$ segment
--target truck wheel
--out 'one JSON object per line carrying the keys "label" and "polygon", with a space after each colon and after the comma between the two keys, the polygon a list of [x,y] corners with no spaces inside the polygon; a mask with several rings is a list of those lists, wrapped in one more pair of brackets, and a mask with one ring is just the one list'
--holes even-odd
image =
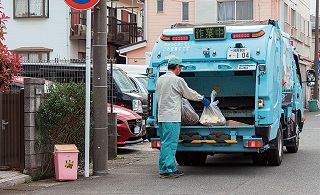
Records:
{"label": "truck wheel", "polygon": [[263,153],[255,153],[251,154],[252,162],[253,160],[254,165],[260,165],[258,166],[266,165],[268,161],[267,160],[266,154],[265,152]]}
{"label": "truck wheel", "polygon": [[180,165],[190,165],[191,162],[190,161],[189,156],[187,152],[176,152],[176,155],[175,155],[177,163]]}
{"label": "truck wheel", "polygon": [[289,142],[287,146],[286,144],[286,149],[288,153],[296,153],[298,151],[299,147],[299,133],[300,131],[299,126],[299,122],[300,120],[301,122],[301,117],[299,121],[299,116],[298,114],[298,117],[295,117],[295,115],[293,116],[294,118],[294,126],[295,130],[294,128],[295,135],[296,137]]}
{"label": "truck wheel", "polygon": [[275,139],[270,142],[274,144],[274,148],[271,148],[267,150],[267,154],[268,164],[272,166],[278,166],[282,163],[283,153],[283,143],[282,132],[281,127],[279,127],[277,135]]}
{"label": "truck wheel", "polygon": [[192,166],[193,165],[201,166],[204,165],[206,161],[207,155],[206,153],[196,152],[191,152],[193,153],[189,153],[189,158],[191,162]]}

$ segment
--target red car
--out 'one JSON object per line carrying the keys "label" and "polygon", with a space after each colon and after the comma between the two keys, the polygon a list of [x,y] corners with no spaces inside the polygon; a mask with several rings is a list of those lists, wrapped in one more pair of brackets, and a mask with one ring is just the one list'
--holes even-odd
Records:
{"label": "red car", "polygon": [[[117,135],[118,133],[117,141],[117,145],[119,146],[123,146],[129,144],[134,144],[142,142],[143,140],[142,138],[145,134],[142,127],[143,127],[142,117],[135,112],[131,110],[117,105],[113,105],[113,112],[117,114]],[[110,105],[108,105],[108,112],[110,112]]]}

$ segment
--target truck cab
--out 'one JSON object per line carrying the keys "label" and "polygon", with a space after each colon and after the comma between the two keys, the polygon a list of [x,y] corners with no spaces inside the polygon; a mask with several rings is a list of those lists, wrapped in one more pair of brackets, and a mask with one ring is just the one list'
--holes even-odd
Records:
{"label": "truck cab", "polygon": [[[155,44],[152,53],[149,67],[147,71],[148,77],[148,89],[150,96],[150,115],[147,121],[147,133],[153,135],[152,146],[156,148],[161,147],[158,136],[156,83],[158,78],[167,71],[168,59],[172,56],[178,56],[182,58],[184,67],[179,76],[184,78],[188,86],[209,99],[213,88],[217,93],[215,100],[219,100],[218,106],[227,121],[226,125],[220,126],[206,126],[199,123],[191,126],[181,126],[179,141],[176,156],[177,162],[182,165],[195,164],[204,164],[207,156],[219,153],[244,153],[252,155],[253,164],[266,165],[281,165],[284,145],[288,152],[294,153],[298,151],[300,135],[303,127],[303,99],[301,74],[297,58],[291,47],[289,35],[281,31],[277,21],[269,20],[268,21],[245,23],[193,25],[187,24],[175,24],[169,29],[165,29]],[[204,106],[199,102],[189,101],[200,117]]]}

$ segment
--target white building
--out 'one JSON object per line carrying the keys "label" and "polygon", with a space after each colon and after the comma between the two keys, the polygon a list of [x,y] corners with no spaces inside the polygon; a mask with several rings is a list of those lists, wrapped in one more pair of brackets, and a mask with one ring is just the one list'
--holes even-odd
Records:
{"label": "white building", "polygon": [[[12,0],[6,0],[1,2],[5,12],[10,18],[6,24],[7,28],[4,42],[10,50],[17,52],[25,60],[33,61],[62,60],[85,59],[85,33],[87,32],[86,25],[86,11],[80,12],[73,10],[62,0],[36,0],[32,1]],[[113,32],[108,39],[108,57],[113,58],[117,55],[116,51],[118,47],[133,43],[142,39],[141,31],[142,19],[141,11],[144,4],[139,1],[123,0],[121,1],[108,1],[108,25],[108,29],[113,29]]]}

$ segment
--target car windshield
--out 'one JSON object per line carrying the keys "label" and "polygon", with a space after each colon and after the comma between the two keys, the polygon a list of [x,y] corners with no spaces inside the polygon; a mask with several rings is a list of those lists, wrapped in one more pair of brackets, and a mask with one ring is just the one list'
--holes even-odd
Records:
{"label": "car windshield", "polygon": [[136,92],[137,90],[133,84],[123,71],[121,71],[118,69],[114,69],[113,74],[113,75],[115,82],[119,87],[122,92]]}
{"label": "car windshield", "polygon": [[147,78],[145,77],[136,77],[138,81],[142,84],[145,90],[147,91]]}

